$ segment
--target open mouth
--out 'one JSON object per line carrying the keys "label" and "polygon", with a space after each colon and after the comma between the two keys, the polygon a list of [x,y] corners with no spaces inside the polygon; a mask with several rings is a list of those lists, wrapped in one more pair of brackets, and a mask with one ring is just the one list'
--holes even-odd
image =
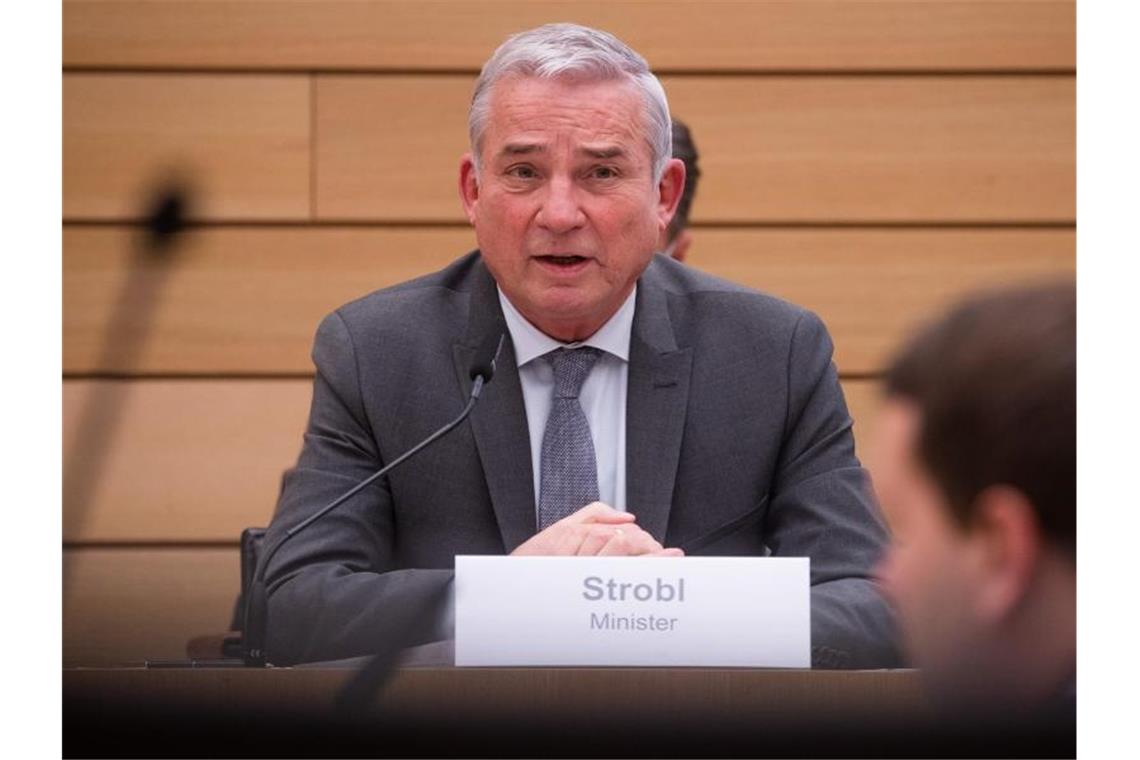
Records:
{"label": "open mouth", "polygon": [[561,267],[572,267],[588,260],[586,257],[574,255],[548,255],[546,256],[537,256],[539,260],[545,263]]}

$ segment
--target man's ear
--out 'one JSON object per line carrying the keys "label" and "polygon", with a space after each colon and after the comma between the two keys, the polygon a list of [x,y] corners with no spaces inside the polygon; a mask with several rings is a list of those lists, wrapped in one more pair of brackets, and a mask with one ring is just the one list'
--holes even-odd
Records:
{"label": "man's ear", "polygon": [[658,187],[659,192],[658,211],[660,228],[662,232],[665,230],[675,213],[683,193],[685,180],[685,169],[683,161],[673,158],[666,165]]}
{"label": "man's ear", "polygon": [[479,189],[478,178],[471,153],[465,153],[461,159],[459,170],[459,192],[465,212],[471,224],[475,224],[476,212],[479,195]]}
{"label": "man's ear", "polygon": [[976,612],[983,621],[992,624],[999,623],[1013,612],[1028,592],[1039,564],[1042,550],[1042,534],[1035,511],[1025,494],[1012,486],[990,486],[978,496],[970,528],[971,538],[978,550]]}

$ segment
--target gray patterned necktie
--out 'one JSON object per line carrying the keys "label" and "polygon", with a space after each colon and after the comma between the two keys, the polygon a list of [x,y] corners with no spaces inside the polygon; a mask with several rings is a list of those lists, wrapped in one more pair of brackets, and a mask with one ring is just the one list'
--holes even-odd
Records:
{"label": "gray patterned necktie", "polygon": [[599,498],[595,452],[588,421],[578,399],[581,387],[601,353],[598,348],[584,347],[576,349],[558,349],[547,355],[554,368],[554,389],[542,447],[538,530],[542,530]]}

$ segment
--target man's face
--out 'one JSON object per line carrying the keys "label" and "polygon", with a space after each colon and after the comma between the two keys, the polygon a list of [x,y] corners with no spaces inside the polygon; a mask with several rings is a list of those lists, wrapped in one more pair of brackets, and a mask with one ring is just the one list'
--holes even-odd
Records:
{"label": "man's face", "polygon": [[954,521],[945,498],[915,455],[920,421],[919,411],[907,401],[889,400],[879,416],[871,468],[877,496],[893,533],[892,544],[877,571],[889,599],[896,607],[906,649],[912,664],[921,668],[936,692],[942,695],[972,694],[980,676],[975,666],[985,655],[984,632],[976,610],[980,567],[978,543]]}
{"label": "man's face", "polygon": [[657,243],[676,206],[684,179],[683,163],[673,159],[660,183],[655,183],[640,94],[627,82],[578,82],[516,77],[499,81],[492,92],[490,111],[482,139],[480,171],[477,177],[470,156],[464,157],[460,174],[460,190],[484,260],[504,293],[528,320],[553,337],[568,341],[589,337],[621,306],[650,260]]}

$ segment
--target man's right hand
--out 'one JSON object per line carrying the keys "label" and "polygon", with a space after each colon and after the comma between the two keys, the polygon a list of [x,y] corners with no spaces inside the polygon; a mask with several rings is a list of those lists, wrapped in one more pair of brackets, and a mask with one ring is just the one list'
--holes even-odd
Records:
{"label": "man's right hand", "polygon": [[635,524],[636,517],[631,513],[619,511],[601,502],[594,502],[548,527],[515,549],[511,556],[570,556],[574,555],[625,556],[647,555],[654,556],[684,556],[681,549],[666,549],[649,534]]}

